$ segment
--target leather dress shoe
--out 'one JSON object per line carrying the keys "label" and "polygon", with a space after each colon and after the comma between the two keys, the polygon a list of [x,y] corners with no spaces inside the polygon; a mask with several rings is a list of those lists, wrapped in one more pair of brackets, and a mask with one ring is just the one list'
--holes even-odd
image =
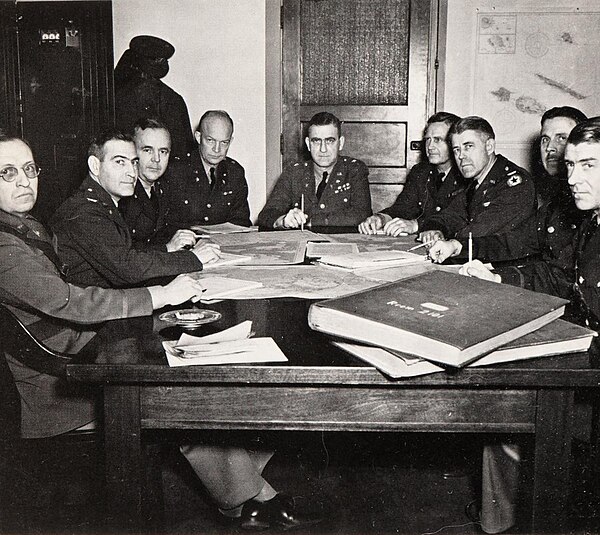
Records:
{"label": "leather dress shoe", "polygon": [[322,518],[317,516],[299,512],[295,506],[293,498],[283,494],[277,494],[273,499],[263,502],[252,500],[249,501],[244,504],[241,515],[240,526],[242,530],[258,531],[276,527],[283,530],[288,530],[321,522]]}

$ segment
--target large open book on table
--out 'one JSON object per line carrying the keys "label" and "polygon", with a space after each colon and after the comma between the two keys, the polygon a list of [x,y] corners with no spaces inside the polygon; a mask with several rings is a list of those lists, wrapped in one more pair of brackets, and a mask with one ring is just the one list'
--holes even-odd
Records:
{"label": "large open book on table", "polygon": [[[476,367],[518,361],[534,358],[587,351],[596,332],[572,323],[558,319],[485,355],[470,363],[467,367]],[[345,342],[334,342],[334,344],[393,378],[413,377],[443,371],[444,368],[420,357],[372,346]]]}
{"label": "large open book on table", "polygon": [[506,285],[437,270],[311,305],[308,318],[311,328],[329,334],[418,356],[447,365],[460,367],[490,351],[539,328],[562,315],[567,300]]}

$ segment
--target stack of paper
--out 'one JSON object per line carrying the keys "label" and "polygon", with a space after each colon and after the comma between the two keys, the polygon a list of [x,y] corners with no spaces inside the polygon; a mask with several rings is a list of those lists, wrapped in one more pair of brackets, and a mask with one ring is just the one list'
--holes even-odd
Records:
{"label": "stack of paper", "polygon": [[222,234],[239,233],[254,232],[259,230],[257,226],[248,227],[237,225],[232,223],[226,222],[226,223],[211,225],[203,226],[195,225],[190,228],[200,233],[211,234]]}
{"label": "stack of paper", "polygon": [[317,262],[323,266],[339,268],[351,271],[366,271],[384,269],[384,268],[422,263],[427,260],[427,256],[414,253],[402,251],[376,251],[369,252],[321,256]]}
{"label": "stack of paper", "polygon": [[[596,336],[596,332],[560,319],[557,319],[541,328],[511,342],[470,363],[467,367],[477,367],[568,353],[584,352],[589,349],[592,339]],[[332,342],[337,346],[383,372],[390,377],[395,378],[411,377],[443,371],[444,368],[417,356],[367,345],[342,342]]]}
{"label": "stack of paper", "polygon": [[169,366],[173,367],[199,365],[280,362],[288,361],[286,357],[272,338],[251,338],[252,321],[246,321],[238,325],[215,334],[199,337],[183,334],[178,341],[167,341],[163,342]]}

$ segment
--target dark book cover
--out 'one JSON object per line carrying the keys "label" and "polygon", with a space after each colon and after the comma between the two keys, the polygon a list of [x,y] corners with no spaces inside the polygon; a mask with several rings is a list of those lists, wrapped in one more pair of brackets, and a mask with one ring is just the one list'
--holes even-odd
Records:
{"label": "dark book cover", "polygon": [[432,271],[399,281],[385,284],[371,289],[313,304],[309,313],[309,322],[312,328],[331,334],[416,355],[449,365],[461,366],[483,354],[537,329],[562,315],[567,300],[544,294],[442,271]]}

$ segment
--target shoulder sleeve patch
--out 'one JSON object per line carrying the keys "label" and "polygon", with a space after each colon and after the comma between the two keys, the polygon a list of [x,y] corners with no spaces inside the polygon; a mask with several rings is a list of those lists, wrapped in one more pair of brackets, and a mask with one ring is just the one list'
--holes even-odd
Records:
{"label": "shoulder sleeve patch", "polygon": [[507,179],[507,185],[510,187],[516,186],[522,183],[523,180],[521,176],[517,174],[514,174]]}

